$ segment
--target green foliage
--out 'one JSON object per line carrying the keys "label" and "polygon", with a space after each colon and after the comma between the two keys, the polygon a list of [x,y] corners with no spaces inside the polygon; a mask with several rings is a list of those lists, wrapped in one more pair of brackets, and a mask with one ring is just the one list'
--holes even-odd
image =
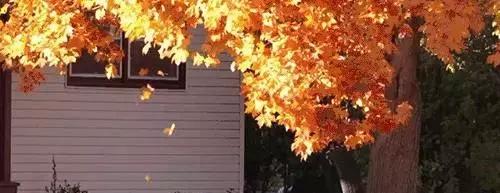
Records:
{"label": "green foliage", "polygon": [[284,175],[286,159],[293,156],[289,148],[291,144],[290,137],[285,131],[284,129],[271,129],[267,128],[259,129],[255,121],[250,116],[246,116],[245,123],[245,185],[245,190],[248,192],[255,192],[259,190],[263,192],[272,191],[277,191],[272,187],[279,187]]}
{"label": "green foliage", "polygon": [[52,181],[49,187],[46,186],[45,188],[45,192],[48,193],[89,193],[86,191],[84,191],[80,189],[80,184],[76,184],[72,185],[67,182],[67,180],[64,180],[63,184],[57,184],[57,175],[55,159],[53,158],[52,157],[52,161],[53,167],[52,165],[53,176]]}
{"label": "green foliage", "polygon": [[421,59],[422,63],[419,73],[421,84],[423,107],[421,147],[421,168],[423,192],[435,193],[452,193],[459,192],[463,193],[490,192],[500,192],[500,73],[486,63],[486,58],[494,48],[486,46],[491,45],[499,38],[491,36],[491,28],[482,35],[471,39],[468,44],[470,48],[457,56],[457,63],[454,67],[454,72],[447,70],[437,58],[424,54]]}
{"label": "green foliage", "polygon": [[340,193],[340,188],[338,182],[338,178],[334,166],[327,160],[324,152],[313,154],[307,161],[303,161],[291,151],[290,146],[293,141],[293,134],[286,132],[284,128],[276,125],[271,128],[265,128],[259,129],[255,120],[248,116],[246,117],[245,142],[245,192],[250,193],[260,192],[264,193],[269,192],[276,192],[281,188],[287,187],[290,193]]}

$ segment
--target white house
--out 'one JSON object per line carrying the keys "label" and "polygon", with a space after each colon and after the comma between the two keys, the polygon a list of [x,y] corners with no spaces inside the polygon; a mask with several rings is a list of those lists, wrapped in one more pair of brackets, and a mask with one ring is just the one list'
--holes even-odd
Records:
{"label": "white house", "polygon": [[[66,179],[71,183],[80,183],[82,188],[90,193],[171,193],[175,192],[208,193],[225,193],[229,188],[241,193],[244,181],[243,173],[244,131],[243,99],[240,94],[240,75],[229,70],[230,59],[222,56],[223,64],[216,68],[195,67],[189,63],[179,66],[157,59],[153,48],[146,57],[141,54],[141,42],[130,43],[117,37],[116,42],[121,42],[126,55],[119,68],[119,76],[112,80],[106,80],[103,73],[103,66],[92,61],[91,57],[86,56],[69,69],[68,76],[61,76],[53,70],[48,70],[46,74],[47,80],[33,92],[26,94],[19,91],[17,78],[13,74],[11,100],[4,96],[6,107],[10,101],[11,110],[2,106],[6,114],[10,114],[10,144],[7,121],[3,121],[3,138],[4,160],[8,160],[8,148],[10,145],[10,181],[8,177],[9,171],[8,161],[2,163],[3,173],[8,176],[0,179],[0,191],[3,184],[13,181],[20,183],[17,189],[17,193],[41,193],[44,187],[49,185],[52,177],[51,166],[52,155],[56,160],[59,181]],[[147,83],[156,88],[151,100],[143,101],[139,100],[140,88]],[[198,30],[194,32],[194,46],[200,46],[205,35]],[[170,126],[175,122],[176,128],[171,136],[165,135],[163,129]],[[145,179],[146,175],[152,179],[148,183]],[[84,69],[78,66],[82,63],[86,63]]]}

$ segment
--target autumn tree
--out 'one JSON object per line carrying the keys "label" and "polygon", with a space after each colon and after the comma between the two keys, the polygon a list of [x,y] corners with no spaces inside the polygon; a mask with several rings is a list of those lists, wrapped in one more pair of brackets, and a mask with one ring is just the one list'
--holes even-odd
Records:
{"label": "autumn tree", "polygon": [[[219,63],[218,56],[225,52],[235,59],[230,67],[243,73],[242,89],[246,99],[246,113],[251,114],[261,126],[275,122],[294,132],[295,138],[292,149],[305,160],[311,153],[322,150],[333,143],[342,145],[350,149],[375,141],[375,133],[384,133],[377,139],[372,152],[372,164],[368,192],[416,192],[420,107],[419,92],[415,72],[417,64],[416,49],[423,48],[433,53],[453,69],[456,63],[453,59],[453,53],[460,53],[464,46],[464,42],[471,34],[480,32],[484,25],[496,25],[500,20],[500,2],[496,0],[253,0],[227,1],[223,0],[10,0],[1,10],[0,14],[8,14],[9,18],[0,24],[0,60],[4,61],[4,67],[20,73],[24,81],[23,87],[27,92],[44,79],[40,69],[47,66],[58,67],[63,75],[67,66],[72,63],[84,52],[95,54],[97,60],[109,63],[102,68],[111,79],[116,73],[115,64],[123,55],[104,25],[121,29],[129,40],[144,39],[144,53],[152,47],[159,47],[160,58],[169,57],[177,64],[190,60],[195,65],[215,66]],[[207,35],[203,48],[199,50],[189,50],[192,29],[202,25]],[[490,56],[489,61],[496,66],[500,65],[500,47],[497,40],[495,53]],[[346,106],[346,101],[362,113],[362,117],[353,117]],[[494,23],[485,23],[484,17],[494,17]]]}

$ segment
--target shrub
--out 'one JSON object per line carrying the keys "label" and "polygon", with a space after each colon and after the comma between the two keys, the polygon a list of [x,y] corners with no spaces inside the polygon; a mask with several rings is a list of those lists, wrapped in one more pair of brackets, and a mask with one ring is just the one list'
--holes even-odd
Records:
{"label": "shrub", "polygon": [[84,191],[80,189],[80,183],[72,185],[67,182],[67,180],[65,180],[64,179],[63,184],[57,184],[57,176],[56,165],[54,157],[52,159],[52,169],[53,173],[52,177],[52,181],[49,187],[46,186],[45,188],[45,192],[48,193],[88,193],[88,191]]}

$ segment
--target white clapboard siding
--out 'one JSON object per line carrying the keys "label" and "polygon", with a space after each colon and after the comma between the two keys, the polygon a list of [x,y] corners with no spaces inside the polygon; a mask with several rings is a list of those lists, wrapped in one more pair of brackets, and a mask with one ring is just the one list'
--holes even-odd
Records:
{"label": "white clapboard siding", "polygon": [[[182,173],[176,172],[151,172],[147,174],[151,175],[154,181],[184,181],[188,180],[207,181],[233,181],[239,177],[239,172],[192,172],[190,173],[186,172]],[[122,172],[113,173],[109,172],[98,172],[94,173],[88,172],[84,173],[78,172],[58,172],[59,176],[73,179],[77,180],[81,182],[98,180],[101,181],[142,181],[146,175],[142,172],[135,172],[137,173],[129,172],[126,173]],[[23,179],[27,181],[38,181],[41,179],[49,179],[52,174],[46,173],[32,173],[18,172],[13,175],[14,177]]]}
{"label": "white clapboard siding", "polygon": [[72,111],[76,110],[85,111],[109,111],[132,112],[140,112],[144,111],[149,112],[178,112],[186,113],[190,112],[201,113],[239,113],[239,106],[228,104],[187,104],[179,105],[174,103],[170,104],[160,104],[142,103],[139,105],[125,105],[118,103],[96,102],[82,102],[76,103],[69,101],[58,101],[56,106],[53,105],[54,101],[38,101],[34,99],[29,100],[21,100],[13,101],[12,104],[15,110],[48,110],[46,111],[55,110],[55,111],[62,110],[68,110]]}
{"label": "white clapboard siding", "polygon": [[[132,138],[137,137],[144,137],[149,138],[153,137],[158,138],[163,138],[167,140],[163,133],[161,129],[122,129],[94,128],[42,128],[26,128],[20,127],[12,131],[12,135],[17,136],[21,136],[28,133],[33,136],[49,136],[43,129],[50,129],[54,134],[50,136],[73,137],[107,137],[120,136]],[[187,137],[185,138],[194,137],[200,138],[207,137],[214,137],[235,138],[239,137],[239,130],[224,130],[204,129],[192,130],[194,129],[189,129],[183,130],[179,129],[167,138],[176,138],[174,137],[182,138]]]}
{"label": "white clapboard siding", "polygon": [[18,140],[13,144],[26,145],[42,145],[40,146],[54,145],[58,146],[72,144],[83,145],[106,146],[124,146],[128,145],[141,146],[155,146],[159,145],[173,147],[179,147],[184,146],[188,147],[195,146],[217,147],[222,146],[234,146],[239,147],[239,138],[236,137],[232,138],[201,138],[195,139],[172,137],[166,140],[164,137],[150,138],[136,138],[132,137],[119,140],[113,140],[114,136],[97,138],[75,136],[71,137],[67,136],[59,137],[61,136],[44,136],[46,137],[36,136],[27,137],[17,136]]}
{"label": "white clapboard siding", "polygon": [[[65,128],[78,126],[78,128],[148,128],[158,128],[160,129],[170,125],[174,121],[178,128],[191,128],[208,129],[206,128],[230,129],[239,124],[237,121],[228,121],[206,120],[135,120],[126,120],[116,121],[116,119],[110,118],[106,120],[101,119],[97,120],[93,120],[67,119],[58,119],[56,122],[51,119],[31,118],[14,118],[12,122],[13,127],[63,127]],[[55,102],[54,105],[58,105]],[[139,115],[142,112],[138,112]]]}
{"label": "white clapboard siding", "polygon": [[[14,77],[13,83],[12,106],[12,175],[13,181],[20,182],[19,193],[40,193],[49,184],[52,177],[51,168],[51,158],[55,156],[59,180],[67,179],[71,183],[80,183],[83,189],[93,193],[172,193],[178,191],[182,193],[224,193],[231,188],[238,192],[243,186],[243,128],[242,103],[240,85],[240,74],[228,70],[232,59],[224,54],[220,57],[222,64],[213,68],[188,65],[186,75],[186,89],[180,90],[156,89],[151,100],[144,102],[139,100],[140,89],[134,88],[110,88],[65,86],[66,78],[52,69],[45,71],[46,80],[34,92],[26,94],[18,91],[18,78]],[[193,45],[198,47],[204,38],[203,33],[199,31],[194,31]],[[173,123],[177,126],[172,136],[165,136],[162,131]],[[153,180],[149,183],[145,182],[145,175],[150,175]]]}
{"label": "white clapboard siding", "polygon": [[188,121],[195,120],[204,120],[208,121],[212,120],[229,121],[235,120],[239,118],[239,115],[236,113],[210,113],[188,112],[177,113],[167,112],[152,112],[144,111],[140,112],[143,117],[137,117],[138,112],[114,111],[109,109],[106,111],[99,111],[85,110],[81,111],[69,110],[58,110],[54,111],[42,110],[36,110],[17,110],[12,113],[12,118],[30,118],[53,119],[57,119],[63,116],[69,119],[78,120],[78,119],[89,120],[94,120],[107,119],[104,117],[111,117],[115,120],[136,120],[134,119],[143,120],[184,120]]}
{"label": "white clapboard siding", "polygon": [[[189,92],[180,92],[182,91],[175,92],[171,92],[168,94],[172,96],[179,95],[184,96],[187,94],[191,96],[230,96],[241,93],[238,86],[191,86]],[[83,90],[76,87],[61,87],[59,82],[51,83],[45,82],[36,89],[37,93],[59,93],[63,92],[68,93],[76,93],[83,94],[88,93],[92,94],[97,92],[95,91],[105,90],[101,88],[96,88],[92,90]],[[137,95],[140,93],[136,90],[132,89],[121,89],[121,90],[114,88],[108,88],[106,93],[111,94],[126,94]],[[161,94],[163,92],[160,90],[156,90]]]}
{"label": "white clapboard siding", "polygon": [[[203,163],[208,164],[215,164],[219,163],[230,164],[237,164],[239,155],[161,155],[157,154],[149,155],[105,155],[57,155],[57,164],[69,164],[80,163],[84,164],[109,163],[118,163],[122,164],[129,163],[148,164],[152,163],[161,164],[188,164],[192,163],[199,164]],[[20,164],[29,163],[51,163],[51,161],[45,159],[46,155],[40,155],[28,154],[26,155],[19,155],[13,158],[11,162]]]}
{"label": "white clapboard siding", "polygon": [[[96,189],[92,192],[95,192],[102,188],[104,191],[116,189],[131,190],[123,187],[132,187],[138,191],[146,192],[150,189],[156,190],[160,189],[173,190],[172,193],[176,190],[183,192],[185,192],[181,190],[197,187],[201,189],[200,192],[204,192],[203,189],[218,189],[223,193],[224,187],[228,186],[238,186],[238,181],[174,181],[161,181],[149,183],[144,182],[144,176],[141,180],[130,182],[124,182],[118,181],[114,182],[92,181],[82,182],[81,184],[84,188],[91,189]],[[35,189],[40,186],[45,186],[46,184],[50,184],[50,181],[30,181],[29,185],[26,185],[26,189]]]}

